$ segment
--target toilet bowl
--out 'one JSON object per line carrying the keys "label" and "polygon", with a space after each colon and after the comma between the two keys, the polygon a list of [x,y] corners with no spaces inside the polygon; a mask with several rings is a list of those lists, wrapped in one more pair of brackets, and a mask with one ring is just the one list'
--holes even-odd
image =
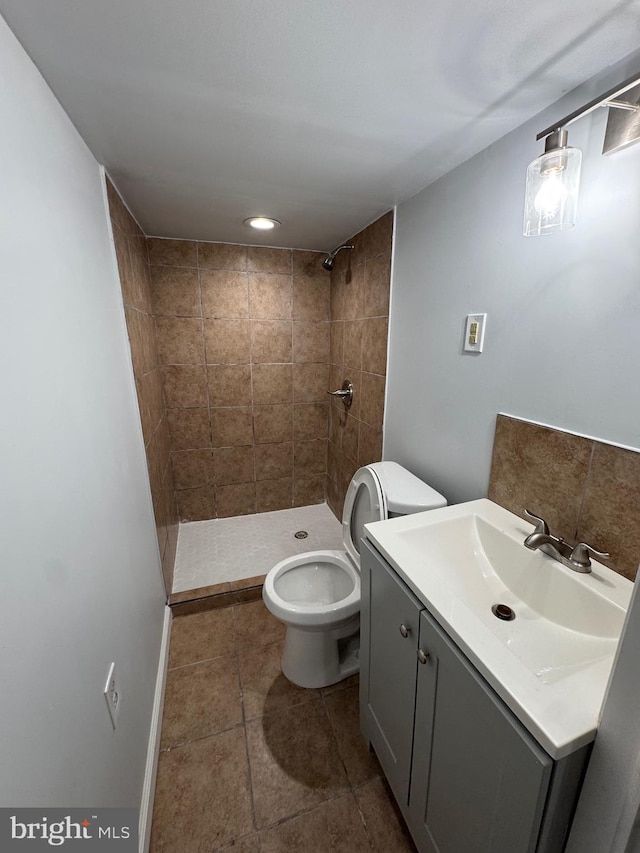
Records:
{"label": "toilet bowl", "polygon": [[316,688],[331,685],[359,671],[360,543],[366,523],[382,520],[392,515],[401,515],[446,506],[446,499],[397,463],[380,461],[357,470],[350,484],[345,498],[342,522],[344,551],[334,550],[308,552],[285,559],[272,568],[266,576],[263,588],[263,599],[269,611],[287,626],[281,669],[287,678],[301,687]]}

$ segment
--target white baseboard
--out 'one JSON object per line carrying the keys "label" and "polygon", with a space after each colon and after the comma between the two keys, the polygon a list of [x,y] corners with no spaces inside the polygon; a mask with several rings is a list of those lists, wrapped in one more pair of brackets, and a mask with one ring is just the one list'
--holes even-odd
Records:
{"label": "white baseboard", "polygon": [[151,724],[144,781],[140,811],[139,830],[139,853],[149,853],[150,836],[158,761],[160,748],[160,740],[167,669],[171,623],[172,615],[170,606],[166,606],[165,611],[161,646],[158,666]]}

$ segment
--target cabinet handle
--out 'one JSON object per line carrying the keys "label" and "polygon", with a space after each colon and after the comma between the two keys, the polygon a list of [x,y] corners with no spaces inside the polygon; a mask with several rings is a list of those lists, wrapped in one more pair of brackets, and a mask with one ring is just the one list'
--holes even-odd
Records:
{"label": "cabinet handle", "polygon": [[421,664],[426,664],[429,658],[429,652],[425,653],[422,649],[418,649],[417,654],[418,659]]}
{"label": "cabinet handle", "polygon": [[411,629],[406,626],[405,624],[401,624],[399,628],[400,633],[403,638],[407,638],[409,636],[410,632]]}

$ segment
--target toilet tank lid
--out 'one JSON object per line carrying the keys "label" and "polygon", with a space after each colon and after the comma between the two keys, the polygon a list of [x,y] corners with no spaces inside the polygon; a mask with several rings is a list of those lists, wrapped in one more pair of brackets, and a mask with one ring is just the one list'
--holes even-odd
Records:
{"label": "toilet tank lid", "polygon": [[387,509],[389,513],[408,514],[447,506],[447,500],[443,496],[399,464],[391,461],[376,462],[368,466],[373,469],[378,477],[387,502]]}

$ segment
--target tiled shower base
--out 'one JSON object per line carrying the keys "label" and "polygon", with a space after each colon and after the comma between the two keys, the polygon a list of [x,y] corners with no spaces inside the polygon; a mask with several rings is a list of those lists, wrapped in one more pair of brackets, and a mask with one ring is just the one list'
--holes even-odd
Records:
{"label": "tiled shower base", "polygon": [[[171,603],[242,589],[258,584],[271,567],[286,557],[307,551],[342,548],[341,526],[326,504],[320,504],[251,515],[180,524]],[[308,531],[308,538],[298,539],[293,535],[300,530]]]}

